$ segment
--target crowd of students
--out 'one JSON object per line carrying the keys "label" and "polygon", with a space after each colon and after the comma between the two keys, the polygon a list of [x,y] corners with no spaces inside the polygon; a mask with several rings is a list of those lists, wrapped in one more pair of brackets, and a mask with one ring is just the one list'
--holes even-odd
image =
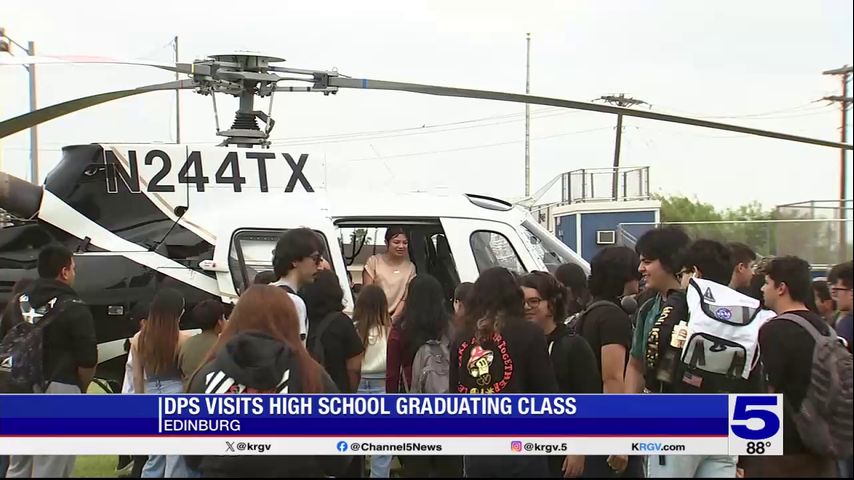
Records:
{"label": "crowd of students", "polygon": [[[822,418],[844,451],[821,449],[802,420],[802,411],[815,403],[816,350],[831,352],[851,369],[852,262],[835,266],[824,283],[813,282],[809,264],[796,257],[780,257],[757,265],[757,255],[745,245],[690,239],[680,228],[651,229],[632,248],[606,247],[591,260],[589,277],[579,265],[562,265],[554,272],[517,273],[498,267],[483,271],[474,283],[461,283],[449,299],[437,279],[418,272],[409,258],[407,233],[391,227],[386,234],[387,252],[368,259],[351,319],[344,311],[342,286],[326,260],[321,240],[308,228],[286,231],[274,249],[273,273],[260,273],[230,313],[216,300],[196,304],[193,316],[202,323],[203,333],[190,337],[178,329],[185,301],[176,290],[161,289],[148,308],[134,314],[142,327],[130,342],[124,393],[445,393],[470,394],[545,393],[782,393],[784,397],[784,453],[783,457],[571,455],[564,457],[514,456],[399,456],[400,474],[409,477],[652,477],[851,476],[851,418]],[[164,455],[127,459],[141,477],[246,476],[391,476],[394,462],[391,456],[358,457],[272,456],[253,457]],[[83,305],[72,304],[45,332],[46,393],[85,393],[97,358],[91,315]],[[74,261],[70,251],[52,245],[39,256],[39,281],[20,289],[36,309],[55,296],[73,297]],[[7,477],[70,476],[74,457],[12,457]],[[851,378],[828,391],[840,396],[841,410],[850,412]],[[715,319],[743,328],[736,342],[714,328]],[[0,337],[14,327],[14,301],[0,322]],[[836,331],[848,360],[821,339]],[[729,355],[720,372],[708,366],[718,361],[721,350]]]}

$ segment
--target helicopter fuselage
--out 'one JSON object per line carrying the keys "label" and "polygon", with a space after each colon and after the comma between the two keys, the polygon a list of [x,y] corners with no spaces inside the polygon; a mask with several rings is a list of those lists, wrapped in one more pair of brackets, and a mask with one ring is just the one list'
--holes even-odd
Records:
{"label": "helicopter fuselage", "polygon": [[41,247],[50,242],[62,242],[74,251],[79,275],[75,288],[93,311],[99,348],[99,376],[118,384],[124,373],[126,340],[139,328],[127,318],[133,305],[149,301],[160,288],[175,287],[185,295],[188,313],[182,318],[182,328],[195,328],[191,306],[209,297],[234,304],[259,272],[271,270],[272,249],[279,236],[289,228],[310,227],[324,240],[326,255],[345,292],[345,309],[352,310],[351,277],[358,277],[361,271],[357,258],[365,248],[378,253],[384,249],[377,241],[381,229],[391,225],[403,225],[410,234],[410,255],[419,273],[429,273],[438,278],[449,298],[459,281],[474,281],[483,269],[501,265],[520,272],[551,269],[564,262],[587,263],[516,206],[490,197],[452,193],[413,193],[364,191],[327,184],[325,158],[302,152],[152,144],[140,145],[92,144],[65,148],[62,162],[47,176],[36,220],[0,229],[0,257],[4,302],[15,279],[35,275],[35,260]]}

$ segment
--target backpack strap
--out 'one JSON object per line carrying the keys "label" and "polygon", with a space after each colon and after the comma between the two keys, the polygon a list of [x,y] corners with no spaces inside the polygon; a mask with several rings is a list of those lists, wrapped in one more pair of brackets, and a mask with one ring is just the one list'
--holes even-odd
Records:
{"label": "backpack strap", "polygon": [[335,318],[340,312],[332,312],[325,317],[321,321],[317,326],[317,332],[312,336],[313,340],[312,347],[313,347],[321,342],[321,339],[326,330]]}
{"label": "backpack strap", "polygon": [[584,321],[588,313],[593,310],[597,308],[605,306],[610,305],[623,311],[621,307],[610,301],[606,300],[597,300],[586,306],[585,308],[578,317],[572,330],[573,331],[578,334],[581,334],[583,327]]}
{"label": "backpack strap", "polygon": [[829,335],[823,335],[808,321],[799,315],[792,313],[785,313],[776,317],[778,319],[787,320],[797,324],[811,335],[813,339],[817,342],[821,339],[829,337],[832,340],[836,340],[836,332],[831,328],[829,328]]}

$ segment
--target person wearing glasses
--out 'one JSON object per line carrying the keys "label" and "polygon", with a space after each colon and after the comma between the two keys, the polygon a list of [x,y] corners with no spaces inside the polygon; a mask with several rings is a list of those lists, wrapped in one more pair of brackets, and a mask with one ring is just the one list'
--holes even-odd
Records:
{"label": "person wearing glasses", "polygon": [[404,306],[408,285],[416,273],[415,265],[411,261],[409,255],[409,240],[406,231],[400,227],[391,227],[386,230],[385,239],[387,249],[385,253],[371,256],[366,262],[362,277],[362,287],[373,284],[382,288],[386,295],[392,320],[399,318]]}
{"label": "person wearing glasses", "polygon": [[852,303],[854,303],[854,292],[851,291],[854,286],[854,266],[852,266],[852,260],[835,266],[831,270],[828,277],[828,282],[833,300],[836,302],[839,313],[835,325],[835,329],[838,335],[846,341],[850,352],[852,348],[852,330],[854,330],[852,311]]}
{"label": "person wearing glasses", "polygon": [[302,287],[313,282],[321,264],[324,260],[321,253],[324,249],[322,242],[316,233],[307,228],[299,228],[286,231],[278,241],[273,252],[273,271],[278,280],[271,284],[285,290],[290,297],[296,309],[300,325],[300,338],[305,346],[308,329],[306,304],[297,293]]}

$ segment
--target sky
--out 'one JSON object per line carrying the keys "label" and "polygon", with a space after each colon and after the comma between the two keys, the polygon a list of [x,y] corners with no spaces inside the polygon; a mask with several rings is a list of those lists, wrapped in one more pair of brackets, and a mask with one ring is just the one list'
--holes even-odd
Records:
{"label": "sky", "polygon": [[[852,1],[836,0],[801,2],[760,1],[526,1],[280,1],[254,5],[211,0],[203,3],[150,0],[142,2],[32,0],[3,11],[2,26],[18,43],[34,40],[39,54],[82,54],[169,61],[173,58],[172,37],[179,36],[181,62],[244,49],[284,57],[288,67],[337,70],[351,76],[523,93],[525,86],[525,34],[531,32],[531,94],[585,101],[620,92],[650,103],[653,110],[833,140],[839,139],[840,107],[817,100],[841,92],[840,80],[821,73],[852,62]],[[524,105],[510,103],[387,92],[343,90],[333,97],[306,93],[278,94],[273,106],[275,145],[325,156],[330,183],[361,189],[450,189],[517,199],[524,191]],[[649,166],[652,192],[687,195],[726,209],[757,200],[766,207],[805,200],[838,198],[839,150],[640,119],[625,118],[622,149],[622,166]],[[174,92],[162,92],[107,103],[43,124],[40,129],[41,178],[58,162],[62,145],[99,142],[175,142]],[[609,167],[613,160],[615,116],[533,106],[531,126],[532,192],[560,173],[583,168]],[[38,100],[40,107],[92,94],[173,80],[171,72],[136,66],[63,65],[38,68]],[[182,142],[208,146],[217,142],[210,97],[181,93]],[[22,67],[0,67],[0,118],[10,118],[28,111],[27,75]],[[2,139],[2,169],[23,178],[29,170],[28,132]],[[217,102],[223,128],[230,123],[235,100],[220,96]],[[557,188],[543,199],[556,200]],[[341,135],[380,131],[371,135]]]}

